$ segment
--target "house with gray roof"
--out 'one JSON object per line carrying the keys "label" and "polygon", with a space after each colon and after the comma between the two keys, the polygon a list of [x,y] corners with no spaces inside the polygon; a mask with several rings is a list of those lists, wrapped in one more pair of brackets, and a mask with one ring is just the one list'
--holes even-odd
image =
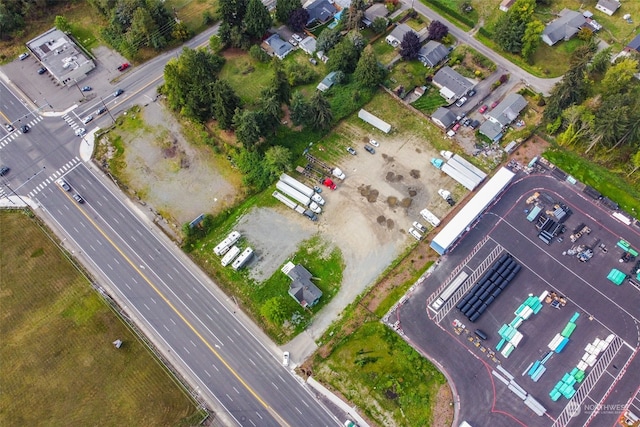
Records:
{"label": "house with gray roof", "polygon": [[309,14],[307,25],[314,23],[312,22],[324,23],[333,17],[338,11],[336,7],[331,3],[327,0],[311,0],[303,6]]}
{"label": "house with gray roof", "polygon": [[386,38],[387,43],[394,47],[398,47],[402,41],[405,34],[409,32],[414,31],[406,24],[400,23],[402,24],[398,24]]}
{"label": "house with gray roof", "polygon": [[450,103],[453,102],[463,96],[476,85],[475,83],[469,80],[448,66],[444,66],[436,73],[432,81],[440,90],[440,95]]}
{"label": "house with gray roof", "polygon": [[319,300],[323,294],[321,290],[311,281],[313,275],[300,264],[294,266],[290,261],[282,269],[283,272],[292,279],[288,292],[288,294],[298,302],[302,307],[307,308],[313,307]]}
{"label": "house with gray roof", "polygon": [[456,119],[456,115],[448,109],[444,107],[439,107],[431,116],[432,121],[444,129],[448,128],[455,123]]}
{"label": "house with gray roof", "polygon": [[309,36],[304,38],[300,43],[299,41],[299,46],[303,51],[312,56],[313,56],[313,54],[316,50],[316,39],[313,37]]}
{"label": "house with gray roof", "polygon": [[434,67],[447,57],[449,53],[449,49],[442,44],[433,40],[429,40],[420,50],[417,57],[419,61],[423,63],[425,66]]}
{"label": "house with gray roof", "polygon": [[490,112],[486,115],[488,120],[486,121],[480,126],[479,131],[490,139],[495,142],[501,138],[504,132],[504,128],[514,121],[525,107],[527,106],[527,101],[519,94],[513,93],[508,96]]}
{"label": "house with gray roof", "polygon": [[552,46],[562,40],[567,41],[577,34],[579,30],[587,24],[586,18],[579,12],[567,9],[563,9],[560,13],[560,17],[547,25],[543,31],[541,38],[547,45]]}
{"label": "house with gray roof", "polygon": [[268,53],[270,53],[282,60],[293,50],[293,46],[289,42],[285,41],[277,34],[273,34],[273,35],[266,39],[264,43],[268,48],[266,49]]}
{"label": "house with gray roof", "polygon": [[634,51],[640,53],[640,34],[638,34],[635,38],[628,43],[624,49],[626,52],[630,52]]}
{"label": "house with gray roof", "polygon": [[388,13],[388,9],[386,7],[384,3],[375,3],[364,11],[363,22],[367,27],[373,24],[374,21],[378,18],[384,18],[385,20]]}
{"label": "house with gray roof", "polygon": [[614,14],[621,5],[618,0],[599,0],[595,7],[598,10],[610,16]]}

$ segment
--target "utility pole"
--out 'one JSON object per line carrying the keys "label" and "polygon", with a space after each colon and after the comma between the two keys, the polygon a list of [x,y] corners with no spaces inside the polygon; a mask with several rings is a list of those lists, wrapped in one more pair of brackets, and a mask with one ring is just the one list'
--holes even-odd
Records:
{"label": "utility pole", "polygon": [[111,118],[113,122],[114,125],[116,122],[110,111],[108,107],[105,103],[102,97],[100,97],[100,99],[104,107],[108,113]]}

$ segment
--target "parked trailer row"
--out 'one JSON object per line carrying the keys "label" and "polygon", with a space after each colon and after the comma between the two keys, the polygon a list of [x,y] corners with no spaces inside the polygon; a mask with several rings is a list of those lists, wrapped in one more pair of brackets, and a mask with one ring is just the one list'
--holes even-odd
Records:
{"label": "parked trailer row", "polygon": [[479,185],[475,180],[470,179],[452,166],[445,163],[441,168],[441,170],[462,185],[469,190],[472,191]]}
{"label": "parked trailer row", "polygon": [[321,213],[321,208],[313,201],[308,197],[298,191],[285,183],[281,181],[276,183],[276,188],[280,191],[299,203],[307,207],[316,213]]}
{"label": "parked trailer row", "polygon": [[296,203],[278,191],[274,191],[271,195],[280,201],[288,207],[301,214],[305,216],[309,219],[313,221],[317,221],[318,217],[314,212]]}
{"label": "parked trailer row", "polygon": [[307,186],[301,182],[288,175],[283,173],[280,177],[280,181],[283,182],[306,196],[310,198],[319,205],[322,206],[326,203],[323,198],[311,188]]}
{"label": "parked trailer row", "polygon": [[213,251],[217,256],[221,256],[228,252],[232,245],[233,245],[240,239],[241,235],[238,231],[232,231],[226,238],[215,247]]}

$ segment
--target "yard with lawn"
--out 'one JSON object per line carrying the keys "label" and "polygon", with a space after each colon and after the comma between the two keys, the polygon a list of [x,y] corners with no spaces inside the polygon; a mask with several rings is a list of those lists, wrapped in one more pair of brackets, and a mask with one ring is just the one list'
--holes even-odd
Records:
{"label": "yard with lawn", "polygon": [[[0,240],[6,242],[0,255],[0,270],[2,274],[2,291],[0,295],[3,317],[0,328],[3,344],[0,350],[0,382],[4,390],[0,395],[0,425],[43,425],[54,426],[87,425],[118,426],[126,425],[171,426],[197,425],[204,416],[185,392],[124,323],[109,307],[80,272],[37,221],[21,211],[1,211],[0,216]],[[123,341],[122,348],[116,349],[112,343],[116,338]]]}
{"label": "yard with lawn", "polygon": [[430,115],[441,106],[446,106],[447,104],[446,100],[442,97],[437,89],[429,84],[426,91],[418,100],[414,101],[411,105],[415,108],[426,114]]}

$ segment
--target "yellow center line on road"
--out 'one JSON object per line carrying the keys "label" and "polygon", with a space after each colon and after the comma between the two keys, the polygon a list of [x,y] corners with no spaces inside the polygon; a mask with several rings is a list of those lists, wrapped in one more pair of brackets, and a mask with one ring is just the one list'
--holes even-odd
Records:
{"label": "yellow center line on road", "polygon": [[133,268],[148,284],[157,294],[189,328],[224,365],[232,374],[261,405],[267,410],[284,426],[289,426],[284,419],[259,396],[231,366],[226,361],[204,337],[201,333],[197,331],[194,327],[174,305],[131,260],[124,253],[88,215],[85,211],[79,207],[68,193],[60,189],[66,196],[95,228],[116,250]]}

